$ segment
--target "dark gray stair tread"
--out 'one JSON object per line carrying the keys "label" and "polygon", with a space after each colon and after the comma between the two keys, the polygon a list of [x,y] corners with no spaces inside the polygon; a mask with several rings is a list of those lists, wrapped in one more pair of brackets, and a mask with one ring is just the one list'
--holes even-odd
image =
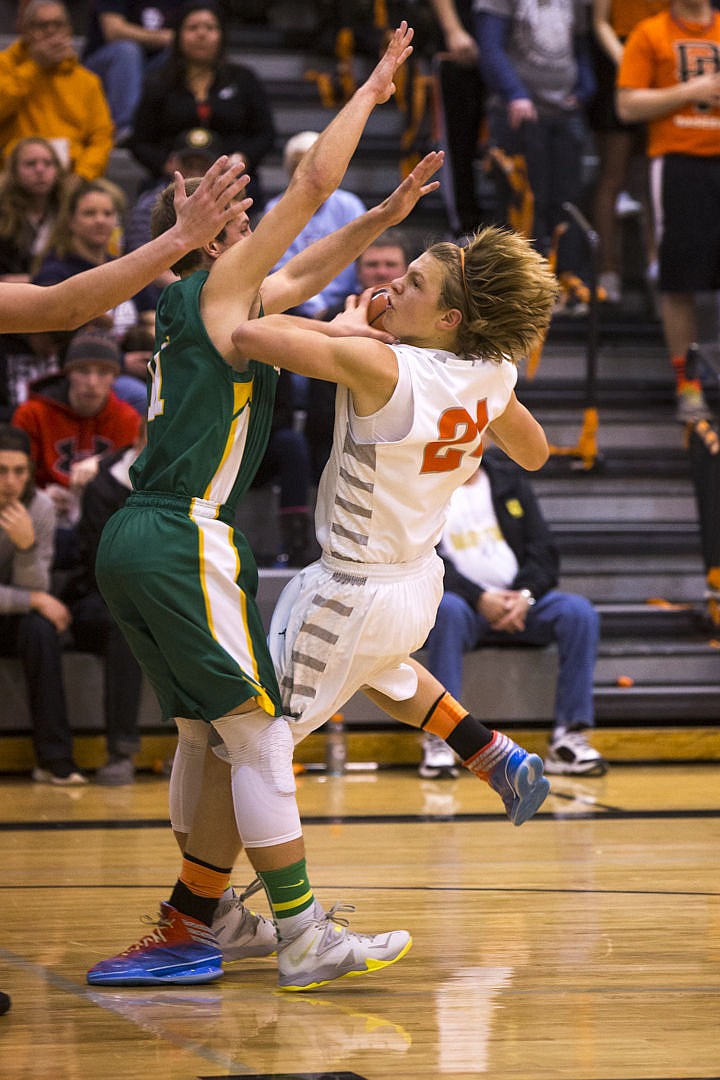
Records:
{"label": "dark gray stair tread", "polygon": [[634,636],[653,639],[673,637],[676,641],[679,635],[696,635],[701,627],[702,609],[700,604],[679,604],[674,608],[666,608],[648,604],[626,605],[611,605],[596,603],[595,606],[601,618],[601,633],[603,641]]}
{"label": "dark gray stair tread", "polygon": [[610,499],[616,497],[640,497],[648,495],[682,495],[692,491],[690,476],[684,477],[656,477],[620,476],[602,473],[575,474],[569,477],[547,474],[542,469],[531,476],[535,493],[541,498],[563,495],[572,495],[580,494]]}
{"label": "dark gray stair tread", "polygon": [[651,643],[656,649],[654,653],[649,650],[644,654],[639,650],[626,645],[615,653],[608,653],[615,643],[604,641],[600,647],[595,673],[595,687],[616,686],[618,677],[629,676],[636,685],[665,687],[675,692],[698,685],[713,684],[720,699],[720,659],[716,651],[706,647],[704,651],[679,648],[677,652],[671,654],[663,653],[661,644],[655,641]]}
{"label": "dark gray stair tread", "polygon": [[597,606],[613,616],[620,614],[614,607],[624,601],[633,609],[627,613],[634,616],[643,610],[651,613],[658,610],[646,601],[652,598],[659,598],[674,603],[694,604],[702,601],[705,587],[705,576],[698,572],[686,575],[651,576],[635,575],[628,566],[621,572],[610,575],[593,574],[590,569],[584,574],[561,573],[559,586],[563,591],[578,593],[585,596]]}
{"label": "dark gray stair tread", "polygon": [[706,722],[716,723],[720,718],[720,692],[715,684],[710,683],[702,686],[683,687],[679,690],[663,687],[604,688],[594,694],[595,717],[600,727],[604,721],[613,720],[630,723],[650,723],[655,725],[659,723],[694,724]]}
{"label": "dark gray stair tread", "polygon": [[566,527],[576,522],[583,528],[601,527],[605,528],[614,524],[623,525],[657,521],[669,528],[680,527],[695,528],[697,524],[697,505],[693,492],[645,493],[629,492],[625,494],[618,491],[611,495],[577,492],[557,494],[543,494],[540,499],[544,515],[550,523],[561,523]]}

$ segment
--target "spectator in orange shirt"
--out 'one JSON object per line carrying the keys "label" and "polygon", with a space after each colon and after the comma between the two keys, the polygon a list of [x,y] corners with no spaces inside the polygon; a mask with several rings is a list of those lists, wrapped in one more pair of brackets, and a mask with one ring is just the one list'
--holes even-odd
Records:
{"label": "spectator in orange shirt", "polygon": [[628,38],[618,74],[617,107],[619,118],[628,123],[647,122],[651,188],[659,240],[659,286],[664,337],[676,377],[677,419],[686,424],[709,414],[696,366],[697,293],[720,289],[720,16],[708,0],[674,0],[667,11],[640,22]]}

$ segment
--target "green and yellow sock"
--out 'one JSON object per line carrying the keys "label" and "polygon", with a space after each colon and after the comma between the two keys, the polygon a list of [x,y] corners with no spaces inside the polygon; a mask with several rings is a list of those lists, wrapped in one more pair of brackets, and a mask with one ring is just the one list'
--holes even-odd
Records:
{"label": "green and yellow sock", "polygon": [[312,921],[315,901],[307,874],[306,861],[304,858],[282,869],[257,872],[265,889],[278,930],[279,939],[287,940],[295,937]]}

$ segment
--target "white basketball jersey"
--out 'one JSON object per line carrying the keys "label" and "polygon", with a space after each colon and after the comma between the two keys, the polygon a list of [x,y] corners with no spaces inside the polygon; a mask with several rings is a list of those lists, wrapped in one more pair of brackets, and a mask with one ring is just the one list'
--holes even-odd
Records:
{"label": "white basketball jersey", "polygon": [[500,363],[474,358],[462,359],[446,351],[394,345],[400,376],[390,401],[370,417],[358,417],[353,410],[348,389],[339,385],[337,393],[333,450],[319,485],[316,513],[317,537],[324,551],[337,557],[358,562],[382,564],[411,562],[431,550],[440,540],[451,494],[477,469],[482,452],[482,430],[506,409],[517,378],[517,368],[507,360]]}

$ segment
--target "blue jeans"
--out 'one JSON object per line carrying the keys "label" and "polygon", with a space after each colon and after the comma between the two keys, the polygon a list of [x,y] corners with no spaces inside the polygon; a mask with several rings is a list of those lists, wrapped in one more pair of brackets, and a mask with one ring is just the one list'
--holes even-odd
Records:
{"label": "blue jeans", "polygon": [[445,592],[438,610],[436,621],[425,646],[427,667],[455,699],[462,700],[462,659],[464,652],[470,651],[482,644],[511,644],[517,642],[532,645],[558,644],[559,664],[554,714],[554,731],[594,725],[593,696],[593,681],[599,635],[599,618],[593,605],[583,596],[551,590],[527,611],[525,631],[511,633],[493,631],[485,617],[474,611],[467,602],[456,593]]}
{"label": "blue jeans", "polygon": [[116,130],[131,129],[136,108],[140,99],[145,74],[167,57],[169,51],[163,50],[148,59],[143,48],[135,42],[119,40],[105,44],[83,59],[84,66],[98,75],[102,83]]}

